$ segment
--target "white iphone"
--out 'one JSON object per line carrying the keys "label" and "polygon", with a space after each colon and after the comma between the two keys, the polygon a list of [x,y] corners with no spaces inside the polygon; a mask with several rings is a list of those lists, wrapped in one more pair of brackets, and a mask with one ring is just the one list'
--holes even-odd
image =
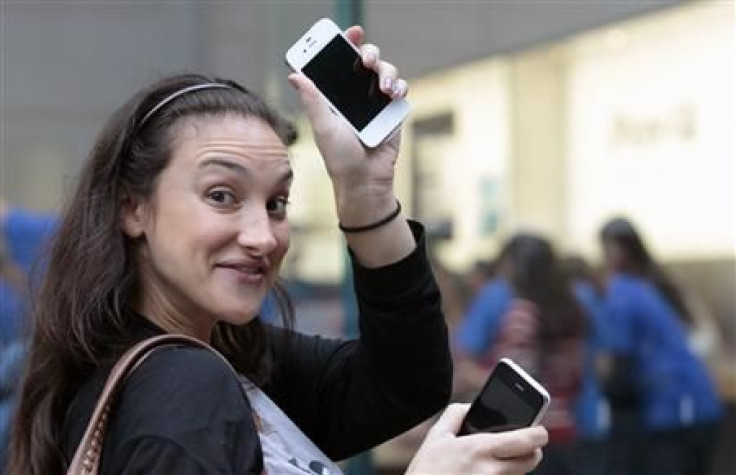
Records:
{"label": "white iphone", "polygon": [[347,40],[338,26],[331,19],[323,18],[316,22],[286,53],[286,62],[295,71],[300,71],[312,80],[333,111],[343,118],[351,127],[365,146],[372,148],[380,144],[398,127],[408,114],[410,107],[407,101],[403,99],[393,100],[380,90],[377,72],[364,67],[358,50]]}
{"label": "white iphone", "polygon": [[498,432],[517,429],[534,425],[540,422],[550,404],[551,399],[545,388],[513,361],[507,358],[502,358],[495,367],[484,387],[472,404],[462,424],[459,435],[464,435],[479,432]]}

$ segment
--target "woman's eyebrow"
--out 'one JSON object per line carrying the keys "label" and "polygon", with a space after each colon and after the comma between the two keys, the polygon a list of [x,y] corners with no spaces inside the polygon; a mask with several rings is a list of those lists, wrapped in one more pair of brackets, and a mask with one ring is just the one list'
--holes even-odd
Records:
{"label": "woman's eyebrow", "polygon": [[198,168],[203,169],[213,166],[218,166],[223,167],[236,172],[244,176],[248,176],[249,174],[247,168],[240,164],[229,160],[217,158],[209,158],[199,163]]}
{"label": "woman's eyebrow", "polygon": [[[234,171],[239,174],[246,177],[250,174],[247,168],[239,163],[230,160],[218,158],[209,158],[199,163],[198,168],[203,169],[214,166],[224,167],[226,169]],[[279,179],[278,182],[286,182],[292,180],[294,174],[293,170],[290,168],[284,172]]]}

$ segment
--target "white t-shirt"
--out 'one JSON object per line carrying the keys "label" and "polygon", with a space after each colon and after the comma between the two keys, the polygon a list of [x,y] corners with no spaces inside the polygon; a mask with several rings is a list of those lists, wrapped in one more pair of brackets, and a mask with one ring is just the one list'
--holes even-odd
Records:
{"label": "white t-shirt", "polygon": [[264,465],[266,474],[279,475],[305,474],[328,475],[341,475],[342,471],[339,466],[330,460],[281,410],[265,393],[245,377],[240,376],[240,381],[246,393],[255,417],[264,458]]}

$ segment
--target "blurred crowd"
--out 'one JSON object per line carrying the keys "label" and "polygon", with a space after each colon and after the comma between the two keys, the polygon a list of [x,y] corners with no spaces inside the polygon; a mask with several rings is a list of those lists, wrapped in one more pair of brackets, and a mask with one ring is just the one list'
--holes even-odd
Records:
{"label": "blurred crowd", "polygon": [[624,218],[613,218],[600,228],[601,263],[594,266],[579,255],[558,255],[550,238],[533,232],[512,235],[493,260],[477,264],[463,281],[438,265],[456,362],[454,398],[469,402],[481,388],[494,364],[503,356],[513,358],[549,390],[553,402],[543,422],[550,432],[550,444],[545,450],[545,458],[535,474],[633,475],[709,474],[721,422],[723,409],[705,359],[718,343],[718,333],[711,316],[693,293],[674,280],[655,259],[632,222]]}

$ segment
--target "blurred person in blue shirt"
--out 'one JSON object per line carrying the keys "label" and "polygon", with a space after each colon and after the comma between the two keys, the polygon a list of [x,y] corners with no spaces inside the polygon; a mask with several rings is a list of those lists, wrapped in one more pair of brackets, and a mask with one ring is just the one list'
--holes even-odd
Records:
{"label": "blurred person in blue shirt", "polygon": [[29,310],[28,294],[32,292],[33,284],[44,270],[44,260],[45,248],[57,226],[57,216],[52,213],[34,212],[11,206],[0,197],[0,262],[2,269],[0,276],[0,345],[5,345],[26,335],[29,329],[26,315]]}
{"label": "blurred person in blue shirt", "polygon": [[23,271],[32,276],[39,272],[43,272],[43,257],[46,252],[45,248],[51,235],[55,232],[59,218],[55,213],[30,211],[10,205],[0,198],[0,231],[7,247],[7,253],[10,259]]}
{"label": "blurred person in blue shirt", "polygon": [[9,431],[26,352],[26,343],[30,328],[28,314],[30,310],[29,294],[32,286],[29,275],[36,277],[44,270],[42,257],[46,243],[56,228],[56,216],[52,214],[31,212],[8,206],[0,197],[0,475],[5,465]]}
{"label": "blurred person in blue shirt", "polygon": [[25,348],[20,336],[23,332],[25,324],[27,307],[26,290],[27,282],[24,273],[10,261],[4,239],[0,238],[0,474],[4,473],[3,468],[5,464],[10,425],[14,404],[14,397],[19,380],[19,376]]}
{"label": "blurred person in blue shirt", "polygon": [[[627,439],[637,467],[635,472],[630,467],[621,469],[623,473],[643,473],[654,475],[676,475],[707,474],[722,412],[721,405],[707,370],[688,345],[688,329],[693,319],[681,292],[647,251],[643,241],[631,222],[623,218],[614,218],[602,227],[600,235],[608,275],[606,285],[606,304],[609,317],[604,320],[605,343],[612,355],[611,387],[618,387],[618,396],[627,391],[633,394],[629,399],[637,401],[639,437],[629,433]],[[614,410],[614,431],[619,412]]]}
{"label": "blurred person in blue shirt", "polygon": [[25,342],[18,340],[2,346],[0,349],[0,474],[4,473],[4,468],[7,461],[7,452],[9,440],[10,425],[13,417],[17,392],[26,351]]}
{"label": "blurred person in blue shirt", "polygon": [[28,286],[26,275],[21,269],[10,260],[4,240],[0,235],[0,352],[6,346],[18,338],[25,329],[27,308],[28,304],[27,298]]}

